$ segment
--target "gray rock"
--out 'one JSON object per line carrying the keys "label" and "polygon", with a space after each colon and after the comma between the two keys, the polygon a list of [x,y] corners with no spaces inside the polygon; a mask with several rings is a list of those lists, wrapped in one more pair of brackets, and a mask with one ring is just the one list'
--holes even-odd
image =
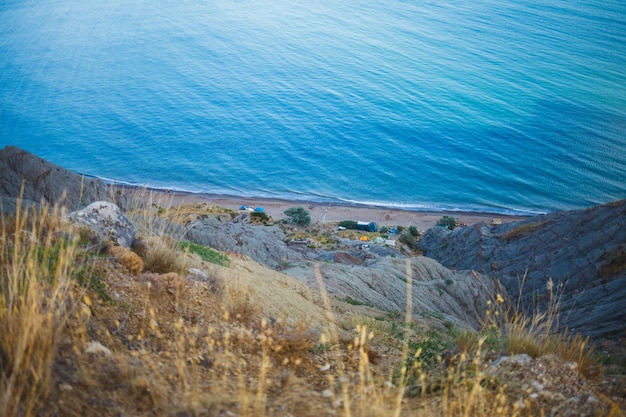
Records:
{"label": "gray rock", "polygon": [[7,146],[0,151],[0,211],[8,213],[14,213],[18,199],[21,198],[24,207],[37,206],[42,203],[51,206],[57,204],[70,210],[76,210],[94,201],[108,199],[107,187],[101,180],[82,176],[51,163],[24,150],[11,146]]}
{"label": "gray rock", "polygon": [[300,259],[297,253],[290,249],[284,241],[285,237],[284,232],[277,226],[268,226],[252,225],[242,222],[224,222],[217,218],[208,217],[194,221],[187,226],[184,238],[196,243],[214,248],[220,251],[244,254],[254,260],[275,269],[280,262]]}
{"label": "gray rock", "polygon": [[[479,329],[488,307],[486,301],[502,288],[498,288],[497,282],[467,271],[451,271],[432,259],[421,256],[407,259],[383,258],[370,266],[347,265],[319,262],[319,268],[327,291],[339,299],[347,298],[391,312],[404,311],[406,307],[407,283],[407,262],[411,280],[412,308],[413,316],[419,320],[427,319],[436,321],[442,324],[448,322],[460,327]],[[312,268],[293,267],[284,271],[311,286],[318,287],[318,283]]]}
{"label": "gray rock", "polygon": [[204,282],[209,280],[209,276],[203,271],[199,269],[195,268],[189,268],[187,278],[196,281],[200,281]]}
{"label": "gray rock", "polygon": [[96,232],[101,239],[123,247],[130,247],[133,241],[136,231],[135,226],[127,219],[118,206],[112,203],[104,201],[99,201],[93,203],[81,210],[70,213],[69,218],[76,223],[84,225]]}
{"label": "gray rock", "polygon": [[536,307],[545,308],[551,297],[546,286],[551,279],[554,286],[552,301],[558,300],[561,313],[559,323],[574,332],[594,337],[614,335],[626,337],[626,310],[623,305],[626,295],[626,200],[616,202],[582,210],[550,213],[519,222],[492,226],[481,223],[465,228],[458,228],[451,232],[440,229],[432,229],[426,233],[420,243],[420,248],[425,255],[437,260],[449,268],[472,269],[500,279],[510,294],[519,295],[523,307],[530,310]]}

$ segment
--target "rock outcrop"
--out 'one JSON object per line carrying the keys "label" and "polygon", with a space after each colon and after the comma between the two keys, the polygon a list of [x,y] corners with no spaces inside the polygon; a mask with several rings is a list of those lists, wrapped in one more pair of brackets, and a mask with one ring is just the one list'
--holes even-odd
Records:
{"label": "rock outcrop", "polygon": [[561,324],[578,333],[593,336],[626,336],[626,310],[623,305],[626,298],[626,199],[584,210],[551,213],[534,217],[524,221],[494,226],[481,223],[465,228],[458,228],[451,232],[443,229],[433,229],[426,233],[420,243],[420,248],[426,256],[437,260],[447,267],[459,270],[475,270],[500,279],[511,295],[519,294],[525,308],[545,307],[551,296],[547,288],[552,282],[553,288],[552,301],[560,301]]}
{"label": "rock outcrop", "polygon": [[99,236],[101,240],[111,242],[113,245],[127,248],[131,246],[136,232],[136,228],[126,217],[118,206],[112,203],[104,201],[98,201],[93,203],[81,210],[70,213],[69,218],[76,223],[84,225],[91,229]]}
{"label": "rock outcrop", "polygon": [[[488,308],[487,301],[492,299],[498,292],[502,291],[497,282],[471,272],[454,272],[446,268],[434,260],[421,256],[419,257],[401,259],[386,257],[369,267],[354,265],[349,266],[335,263],[318,263],[319,269],[323,283],[328,293],[338,298],[392,312],[405,311],[408,291],[407,279],[411,279],[412,309],[413,316],[417,319],[433,319],[441,324],[449,323],[461,327],[480,328],[481,321],[485,319]],[[314,287],[319,287],[318,277],[315,276],[315,269],[297,266],[283,271]]]}
{"label": "rock outcrop", "polygon": [[214,248],[221,251],[242,254],[272,268],[276,268],[281,262],[302,258],[296,252],[290,249],[284,241],[285,237],[284,232],[277,226],[256,226],[241,222],[223,221],[215,217],[209,217],[197,220],[187,225],[184,237],[193,242]]}
{"label": "rock outcrop", "polygon": [[0,151],[0,211],[8,213],[15,212],[17,199],[21,197],[24,206],[38,205],[42,203],[50,205],[58,204],[70,210],[75,210],[85,206],[97,200],[107,200],[107,187],[102,181],[92,178],[87,178],[51,163],[24,150],[11,146],[7,146]]}

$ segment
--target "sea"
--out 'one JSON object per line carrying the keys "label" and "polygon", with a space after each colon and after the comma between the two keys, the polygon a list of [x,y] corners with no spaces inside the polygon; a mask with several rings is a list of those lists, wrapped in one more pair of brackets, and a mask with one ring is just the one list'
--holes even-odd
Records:
{"label": "sea", "polygon": [[0,148],[13,144],[72,171],[114,182],[190,192],[343,204],[361,204],[420,211],[474,211],[508,214],[526,214],[583,208],[626,197],[626,2],[622,0],[217,0],[1,0],[0,5]]}

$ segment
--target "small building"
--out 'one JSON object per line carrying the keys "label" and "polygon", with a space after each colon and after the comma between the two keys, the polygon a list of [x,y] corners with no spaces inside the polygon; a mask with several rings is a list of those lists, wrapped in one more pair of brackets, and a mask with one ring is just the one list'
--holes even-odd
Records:
{"label": "small building", "polygon": [[356,225],[356,229],[359,230],[370,232],[376,232],[378,231],[378,227],[376,222],[366,222],[358,221]]}

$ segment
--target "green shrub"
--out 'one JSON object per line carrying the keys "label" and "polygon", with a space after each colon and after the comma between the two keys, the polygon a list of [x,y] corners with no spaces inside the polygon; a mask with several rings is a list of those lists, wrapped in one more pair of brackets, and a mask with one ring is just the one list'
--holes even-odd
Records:
{"label": "green shrub", "polygon": [[456,226],[456,221],[453,217],[445,215],[437,222],[437,226],[446,227],[450,230],[454,230]]}
{"label": "green shrub", "polygon": [[398,240],[402,243],[404,244],[412,250],[416,249],[417,247],[417,242],[414,236],[407,230],[407,231],[402,232]]}
{"label": "green shrub", "polygon": [[357,226],[357,222],[356,221],[348,220],[343,220],[345,221],[340,221],[338,224],[339,227],[344,227],[347,229],[356,230]]}

